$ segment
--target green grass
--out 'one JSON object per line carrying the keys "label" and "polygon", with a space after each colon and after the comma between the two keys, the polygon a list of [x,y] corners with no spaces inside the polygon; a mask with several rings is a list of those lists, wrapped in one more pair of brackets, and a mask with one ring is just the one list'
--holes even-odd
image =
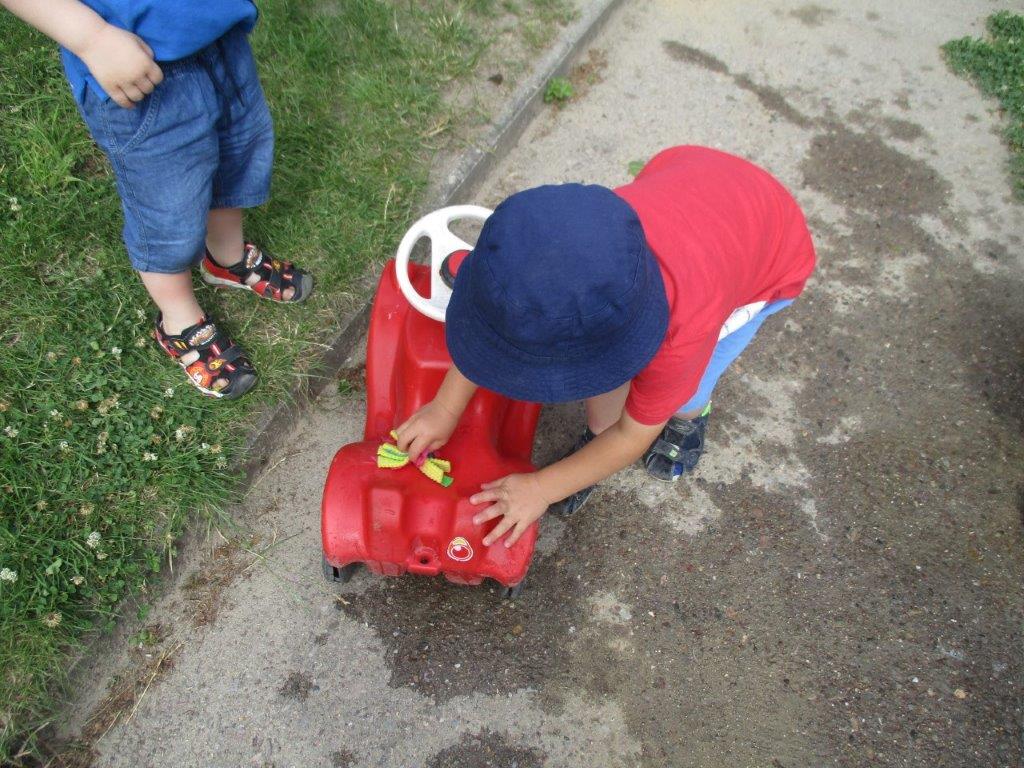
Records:
{"label": "green grass", "polygon": [[[248,348],[262,375],[257,393],[235,404],[202,399],[149,340],[151,308],[120,243],[121,213],[106,160],[94,147],[70,98],[53,44],[0,11],[0,255],[0,655],[0,764],[37,745],[25,736],[46,722],[58,699],[69,653],[91,633],[113,625],[126,595],[144,596],[147,584],[175,555],[175,541],[196,514],[217,515],[238,485],[229,471],[258,404],[284,397],[338,324],[353,278],[389,256],[416,208],[440,131],[450,117],[440,95],[451,81],[471,71],[487,39],[488,19],[509,9],[491,0],[404,2],[397,0],[339,0],[335,2],[264,1],[253,41],[278,134],[272,203],[248,218],[248,233],[270,250],[316,272],[318,289],[307,305],[278,306],[199,288],[200,301]],[[524,24],[553,25],[568,16],[563,2],[536,0],[515,5]]]}
{"label": "green grass", "polygon": [[568,79],[560,77],[555,77],[548,82],[544,93],[543,100],[547,103],[553,103],[562,104],[571,99],[574,93],[574,87]]}
{"label": "green grass", "polygon": [[998,99],[1004,111],[1007,123],[1004,134],[1012,153],[1010,172],[1015,195],[1020,200],[1024,200],[1024,16],[1006,11],[1002,11],[989,16],[986,22],[988,39],[963,38],[946,43],[943,47],[946,59],[953,71],[971,78],[983,92]]}

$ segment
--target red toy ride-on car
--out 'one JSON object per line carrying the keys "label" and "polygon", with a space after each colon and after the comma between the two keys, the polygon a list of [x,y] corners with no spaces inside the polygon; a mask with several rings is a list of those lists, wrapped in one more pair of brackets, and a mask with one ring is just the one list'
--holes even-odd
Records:
{"label": "red toy ride-on car", "polygon": [[[452,206],[424,216],[405,234],[394,260],[385,265],[372,310],[367,349],[367,414],[362,442],[346,445],[337,452],[329,469],[322,502],[323,573],[331,581],[346,582],[361,563],[376,573],[392,576],[410,573],[433,576],[441,574],[454,583],[478,584],[487,577],[502,584],[506,598],[518,595],[532,557],[537,534],[536,523],[509,549],[501,541],[487,548],[481,542],[498,520],[475,526],[471,517],[483,507],[470,505],[468,498],[486,482],[514,473],[534,471],[530,460],[540,405],[515,401],[481,388],[475,393],[450,441],[436,453],[451,464],[452,483],[446,487],[428,478],[411,463],[398,469],[377,467],[378,447],[391,440],[390,431],[433,398],[451,364],[445,343],[443,320],[455,272],[471,246],[449,231],[452,221],[462,218],[485,220],[491,211],[477,206]],[[425,236],[431,240],[431,267],[409,263],[414,244]]]}

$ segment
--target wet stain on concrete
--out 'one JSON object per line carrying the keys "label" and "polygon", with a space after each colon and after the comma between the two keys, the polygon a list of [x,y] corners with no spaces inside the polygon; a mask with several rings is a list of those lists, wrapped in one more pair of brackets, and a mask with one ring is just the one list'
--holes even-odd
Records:
{"label": "wet stain on concrete", "polygon": [[908,216],[937,213],[946,205],[950,192],[949,184],[933,168],[890,147],[874,134],[858,133],[835,121],[830,121],[826,131],[815,136],[803,165],[805,182],[826,194],[839,204],[881,216]]}
{"label": "wet stain on concrete", "polygon": [[330,762],[331,768],[351,768],[356,765],[356,756],[350,751],[346,749],[339,749],[334,751],[330,755]]}
{"label": "wet stain on concrete", "polygon": [[502,735],[489,731],[484,731],[477,734],[464,736],[460,743],[439,752],[426,764],[426,768],[542,768],[545,764],[546,756],[538,750],[510,745]]}
{"label": "wet stain on concrete", "polygon": [[820,27],[828,20],[836,15],[836,11],[814,4],[808,4],[794,10],[790,11],[789,15],[809,27]]}
{"label": "wet stain on concrete", "polygon": [[883,123],[889,136],[896,139],[909,142],[917,140],[925,135],[923,128],[919,125],[910,121],[890,117],[883,119]]}
{"label": "wet stain on concrete", "polygon": [[978,249],[980,253],[992,261],[1005,262],[1009,259],[1010,255],[1009,250],[1001,243],[992,239],[984,239],[978,243]]}
{"label": "wet stain on concrete", "polygon": [[663,42],[663,47],[670,57],[677,61],[695,65],[716,73],[725,74],[730,74],[728,66],[723,62],[712,55],[698,49],[673,40],[667,40]]}
{"label": "wet stain on concrete", "polygon": [[765,85],[756,83],[746,74],[733,75],[734,83],[740,88],[755,95],[761,104],[768,112],[781,118],[792,124],[802,128],[806,128],[812,126],[812,121],[790,105],[786,98],[778,90]]}
{"label": "wet stain on concrete", "polygon": [[319,690],[319,686],[314,681],[312,677],[307,673],[299,671],[292,671],[288,675],[280,687],[278,691],[283,698],[292,699],[302,702],[307,700],[311,692]]}
{"label": "wet stain on concrete", "polygon": [[667,40],[662,43],[664,49],[670,57],[677,61],[695,65],[710,71],[731,77],[737,87],[753,94],[768,112],[800,127],[808,127],[813,123],[791,105],[778,90],[755,82],[747,74],[733,74],[724,62],[710,54],[677,41]]}

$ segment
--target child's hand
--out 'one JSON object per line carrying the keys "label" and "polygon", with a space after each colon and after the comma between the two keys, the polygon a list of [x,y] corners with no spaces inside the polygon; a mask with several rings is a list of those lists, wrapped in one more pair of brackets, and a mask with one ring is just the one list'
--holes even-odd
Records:
{"label": "child's hand", "polygon": [[510,530],[512,531],[503,544],[509,548],[519,539],[529,526],[543,515],[550,503],[544,496],[536,473],[510,475],[482,485],[483,490],[469,498],[472,504],[495,502],[491,506],[474,516],[473,521],[477,525],[498,517],[504,517],[483,540],[484,546],[490,546],[496,542]]}
{"label": "child's hand", "polygon": [[132,109],[136,102],[142,101],[163,80],[163,73],[154,60],[152,49],[139,37],[127,31],[109,24],[102,24],[94,34],[90,35],[85,45],[76,52],[105,91],[119,106]]}
{"label": "child's hand", "polygon": [[446,443],[457,426],[458,416],[435,400],[421,408],[395,430],[398,436],[398,448],[414,459],[418,459],[422,454],[436,450]]}

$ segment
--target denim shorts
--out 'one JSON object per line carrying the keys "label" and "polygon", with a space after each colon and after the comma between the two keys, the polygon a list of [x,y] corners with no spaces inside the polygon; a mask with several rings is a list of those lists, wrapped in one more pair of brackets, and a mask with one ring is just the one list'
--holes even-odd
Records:
{"label": "denim shorts", "polygon": [[142,272],[179,273],[188,270],[203,254],[207,215],[211,208],[253,207],[264,203],[269,195],[274,140],[272,123],[246,33],[236,29],[196,54],[175,62],[158,62],[165,78],[147,98],[129,110],[87,86],[78,107],[93,137],[110,160],[124,211],[123,237],[133,267]]}
{"label": "denim shorts", "polygon": [[720,338],[714,349],[710,360],[703,374],[697,391],[689,401],[679,409],[679,413],[686,413],[702,409],[710,402],[713,390],[719,379],[728,367],[740,354],[752,340],[761,326],[768,317],[792,304],[792,298],[768,303],[759,312],[733,331]]}

